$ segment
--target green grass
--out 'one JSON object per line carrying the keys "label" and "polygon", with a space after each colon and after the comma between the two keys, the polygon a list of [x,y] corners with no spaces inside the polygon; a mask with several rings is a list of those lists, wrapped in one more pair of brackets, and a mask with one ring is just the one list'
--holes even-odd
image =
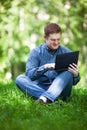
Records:
{"label": "green grass", "polygon": [[59,103],[57,102],[53,103],[49,106],[47,105],[37,104],[34,99],[33,99],[28,96],[23,94],[16,86],[14,82],[10,82],[8,83],[0,83],[0,130],[87,130],[87,89],[75,89],[73,88],[72,94],[70,99],[68,102],[64,102],[60,100],[59,99]]}

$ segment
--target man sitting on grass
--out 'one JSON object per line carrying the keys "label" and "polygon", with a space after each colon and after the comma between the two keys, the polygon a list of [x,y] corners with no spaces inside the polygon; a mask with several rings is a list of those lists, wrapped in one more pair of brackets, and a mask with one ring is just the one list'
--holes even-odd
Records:
{"label": "man sitting on grass", "polygon": [[16,79],[16,84],[21,90],[22,91],[37,99],[38,99],[39,102],[48,103],[50,100],[50,102],[54,102],[56,100],[61,97],[63,99],[61,100],[66,100],[71,94],[72,86],[77,84],[79,82],[80,78],[79,73],[79,69],[77,64],[70,64],[67,71],[65,71],[58,73],[55,69],[55,60],[57,55],[59,54],[66,53],[71,51],[70,49],[60,45],[60,42],[62,31],[59,25],[55,23],[49,23],[44,29],[44,36],[45,42],[39,46],[35,48],[30,52],[26,65],[26,71],[25,75],[19,75]]}

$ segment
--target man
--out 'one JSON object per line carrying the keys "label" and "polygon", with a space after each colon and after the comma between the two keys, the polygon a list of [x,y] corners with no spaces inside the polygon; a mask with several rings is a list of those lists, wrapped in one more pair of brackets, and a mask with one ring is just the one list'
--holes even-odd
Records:
{"label": "man", "polygon": [[45,43],[44,43],[37,47],[32,50],[29,55],[26,65],[26,71],[25,75],[19,75],[16,79],[16,85],[25,93],[26,93],[35,98],[38,99],[39,102],[48,103],[50,100],[50,102],[54,102],[56,100],[60,97],[63,99],[61,100],[66,100],[71,94],[72,86],[77,84],[79,82],[80,78],[78,70],[78,65],[74,64],[70,64],[67,71],[62,71],[64,72],[58,73],[55,69],[55,61],[56,55],[64,53],[70,52],[71,50],[65,47],[60,45],[60,42],[62,31],[59,25],[58,25],[54,23],[49,23],[44,29],[44,35]]}

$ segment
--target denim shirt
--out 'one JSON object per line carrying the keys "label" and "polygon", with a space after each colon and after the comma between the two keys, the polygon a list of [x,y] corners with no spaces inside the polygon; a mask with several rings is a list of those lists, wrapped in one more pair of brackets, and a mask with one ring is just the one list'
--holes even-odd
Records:
{"label": "denim shirt", "polygon": [[[26,75],[33,81],[38,80],[38,83],[41,84],[51,84],[53,80],[57,77],[59,73],[53,69],[45,69],[44,66],[45,64],[50,63],[55,63],[56,55],[64,53],[71,52],[71,50],[63,46],[59,46],[58,49],[54,50],[55,51],[50,50],[46,44],[47,43],[44,43],[39,46],[35,48],[30,52],[26,65]],[[79,74],[77,77],[73,77],[73,85],[77,84],[79,82],[80,78]]]}

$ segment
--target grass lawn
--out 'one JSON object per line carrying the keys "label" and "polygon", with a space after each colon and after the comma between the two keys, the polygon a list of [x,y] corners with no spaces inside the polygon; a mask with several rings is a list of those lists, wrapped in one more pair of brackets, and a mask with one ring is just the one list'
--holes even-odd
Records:
{"label": "grass lawn", "polygon": [[16,86],[14,82],[11,82],[7,83],[0,83],[0,130],[87,130],[87,89],[77,89],[73,88],[72,94],[70,99],[68,102],[64,102],[60,100],[59,101],[59,102],[52,103],[49,107],[48,105],[37,104],[34,99],[33,99],[28,96],[23,94]]}

